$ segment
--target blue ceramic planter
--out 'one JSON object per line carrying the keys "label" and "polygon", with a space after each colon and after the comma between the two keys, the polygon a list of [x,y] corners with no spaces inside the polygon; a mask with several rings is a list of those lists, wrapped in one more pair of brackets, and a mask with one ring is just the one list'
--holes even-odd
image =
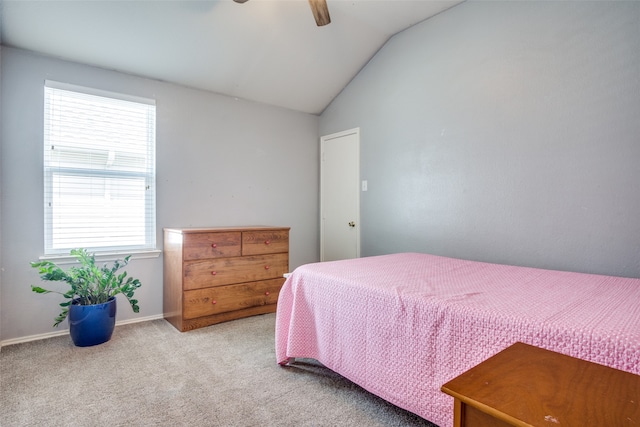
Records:
{"label": "blue ceramic planter", "polygon": [[68,319],[72,341],[77,346],[83,347],[101,344],[110,340],[115,326],[116,314],[116,301],[115,297],[111,297],[106,303],[91,305],[79,305],[75,302],[69,307]]}

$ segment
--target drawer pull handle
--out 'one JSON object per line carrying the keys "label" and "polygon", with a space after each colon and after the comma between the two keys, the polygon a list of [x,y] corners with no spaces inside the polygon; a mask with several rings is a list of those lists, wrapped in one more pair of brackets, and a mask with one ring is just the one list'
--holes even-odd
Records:
{"label": "drawer pull handle", "polygon": [[217,273],[216,271],[211,271],[211,275],[215,276]]}
{"label": "drawer pull handle", "polygon": [[215,249],[216,247],[217,249],[217,244],[216,243],[212,243],[211,246],[211,247]]}
{"label": "drawer pull handle", "polygon": [[216,300],[212,300],[212,304],[214,305],[218,302]]}
{"label": "drawer pull handle", "polygon": [[265,293],[266,296],[269,296],[270,294],[269,290],[268,292],[267,290]]}
{"label": "drawer pull handle", "polygon": [[264,245],[269,245],[271,242],[268,240],[267,239],[264,243],[266,244]]}
{"label": "drawer pull handle", "polygon": [[266,269],[264,270],[269,270],[270,268],[269,264],[268,266],[267,264],[264,268]]}

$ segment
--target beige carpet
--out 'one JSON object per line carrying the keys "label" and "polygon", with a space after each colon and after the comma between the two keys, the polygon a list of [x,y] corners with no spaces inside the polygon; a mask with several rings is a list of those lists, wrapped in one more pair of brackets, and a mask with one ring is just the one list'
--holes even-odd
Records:
{"label": "beige carpet", "polygon": [[83,348],[75,347],[68,336],[3,347],[0,353],[0,425],[4,427],[25,426],[434,426],[424,420],[385,402],[311,360],[305,360],[290,369],[281,367],[275,363],[274,336],[275,314],[268,314],[229,322],[181,334],[164,320],[118,326],[110,342],[98,346]]}

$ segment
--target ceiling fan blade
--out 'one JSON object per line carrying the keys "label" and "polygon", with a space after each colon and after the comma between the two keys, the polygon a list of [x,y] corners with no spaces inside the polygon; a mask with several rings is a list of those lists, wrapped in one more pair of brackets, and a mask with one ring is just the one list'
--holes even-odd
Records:
{"label": "ceiling fan blade", "polygon": [[[324,26],[330,23],[331,21],[327,4],[325,0],[308,0],[316,22],[317,26]],[[233,0],[234,2],[242,4],[249,0]]]}
{"label": "ceiling fan blade", "polygon": [[308,0],[313,13],[317,26],[323,26],[329,24],[331,21],[329,14],[328,6],[327,5],[326,0]]}

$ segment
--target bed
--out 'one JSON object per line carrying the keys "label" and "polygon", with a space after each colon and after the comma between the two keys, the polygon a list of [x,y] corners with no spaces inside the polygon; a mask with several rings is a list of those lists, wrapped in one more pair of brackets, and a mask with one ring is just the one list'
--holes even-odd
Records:
{"label": "bed", "polygon": [[296,358],[312,358],[376,395],[442,427],[453,426],[453,399],[439,390],[443,384],[484,360],[518,341],[555,351],[640,375],[640,279],[635,279],[492,264],[417,253],[402,253],[304,265],[291,272],[280,292],[276,317],[276,358],[281,365],[289,364]]}

